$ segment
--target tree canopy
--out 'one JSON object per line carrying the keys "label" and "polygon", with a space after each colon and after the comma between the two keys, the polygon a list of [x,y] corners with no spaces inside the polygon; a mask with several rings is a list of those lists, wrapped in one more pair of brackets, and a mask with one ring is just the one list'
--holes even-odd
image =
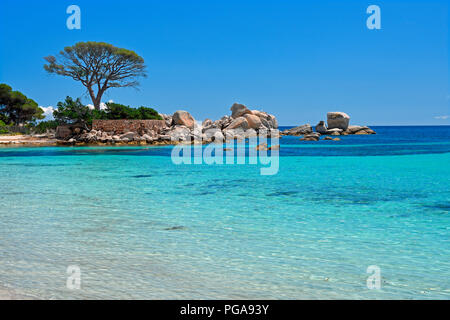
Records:
{"label": "tree canopy", "polygon": [[138,78],[146,76],[144,59],[138,55],[133,51],[116,47],[110,44],[102,42],[79,42],[72,46],[66,47],[56,56],[50,56],[43,58],[49,63],[44,65],[44,69],[50,73],[70,77],[75,80],[80,82],[86,87],[94,105],[95,109],[100,110],[101,99],[105,91],[110,88],[127,87],[136,87],[139,85]]}
{"label": "tree canopy", "polygon": [[34,100],[28,98],[22,93],[18,91],[12,91],[12,88],[8,85],[4,84],[0,84],[0,120],[7,124],[23,124],[27,122],[32,121],[39,120],[44,118],[44,112],[38,105]]}
{"label": "tree canopy", "polygon": [[61,124],[69,124],[78,123],[86,125],[91,125],[93,119],[113,120],[117,119],[140,120],[155,119],[162,120],[162,118],[157,111],[152,108],[145,107],[135,108],[116,103],[106,103],[106,109],[102,110],[96,110],[98,109],[91,110],[89,107],[82,104],[79,98],[75,100],[68,96],[64,102],[60,102],[57,104],[58,108],[53,112],[54,120]]}

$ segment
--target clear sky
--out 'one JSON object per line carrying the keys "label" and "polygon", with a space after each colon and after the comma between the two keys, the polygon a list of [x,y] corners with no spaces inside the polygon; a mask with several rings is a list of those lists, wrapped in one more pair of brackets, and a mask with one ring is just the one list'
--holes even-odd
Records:
{"label": "clear sky", "polygon": [[[353,124],[368,125],[450,124],[449,52],[449,1],[378,1],[323,1],[211,0],[147,1],[141,0],[47,1],[0,0],[0,80],[21,91],[44,107],[54,106],[66,96],[83,97],[84,103],[91,103],[82,85],[68,78],[45,74],[43,58],[79,41],[103,41],[135,51],[145,59],[149,77],[143,80],[139,91],[129,88],[111,89],[103,99],[138,107],[142,105],[152,107],[163,113],[171,113],[179,109],[189,110],[196,119],[217,119],[228,112],[232,103],[237,102],[275,114],[281,125],[315,124],[320,120],[326,120],[326,111],[345,111],[351,116]],[[81,30],[68,30],[66,9],[71,3],[81,7]],[[381,8],[381,30],[368,30],[366,8],[373,3]]]}

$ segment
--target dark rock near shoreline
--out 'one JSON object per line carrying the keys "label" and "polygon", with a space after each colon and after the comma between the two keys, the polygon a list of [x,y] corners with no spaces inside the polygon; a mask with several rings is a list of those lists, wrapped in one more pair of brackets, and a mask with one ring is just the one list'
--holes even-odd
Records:
{"label": "dark rock near shoreline", "polygon": [[321,121],[316,125],[315,130],[315,131],[321,134],[326,134],[328,129],[327,128],[327,127],[324,121]]}
{"label": "dark rock near shoreline", "polygon": [[303,136],[300,140],[303,141],[319,141],[321,135],[319,134],[321,133],[313,132],[308,134],[307,134]]}
{"label": "dark rock near shoreline", "polygon": [[72,132],[69,126],[58,126],[56,130],[55,137],[58,139],[65,139],[71,136],[72,134]]}
{"label": "dark rock near shoreline", "polygon": [[58,139],[62,139],[66,140],[72,137],[72,136],[80,134],[81,132],[84,128],[81,124],[71,124],[69,125],[61,125],[56,128],[55,137]]}

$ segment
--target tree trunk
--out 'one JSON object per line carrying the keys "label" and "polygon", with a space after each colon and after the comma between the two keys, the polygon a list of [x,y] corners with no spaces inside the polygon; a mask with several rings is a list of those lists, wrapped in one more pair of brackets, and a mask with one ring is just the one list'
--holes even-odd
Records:
{"label": "tree trunk", "polygon": [[96,110],[100,110],[101,96],[99,95],[98,94],[97,98],[94,99],[94,106]]}
{"label": "tree trunk", "polygon": [[98,110],[100,109],[100,103],[97,104],[96,101],[97,100],[93,90],[92,87],[93,86],[87,86],[88,91],[92,101],[94,105],[94,108]]}
{"label": "tree trunk", "polygon": [[94,106],[96,110],[100,110],[101,99],[104,92],[104,90],[99,90],[97,94],[97,98],[96,96],[94,103]]}
{"label": "tree trunk", "polygon": [[89,93],[95,109],[98,110],[100,110],[101,99],[103,94],[105,90],[100,89],[97,94],[97,96],[95,96],[94,89],[93,91],[92,86],[88,87],[87,88]]}

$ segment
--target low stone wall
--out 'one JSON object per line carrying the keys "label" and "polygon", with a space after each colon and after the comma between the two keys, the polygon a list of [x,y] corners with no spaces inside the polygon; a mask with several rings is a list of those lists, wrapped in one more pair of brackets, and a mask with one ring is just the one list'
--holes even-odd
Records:
{"label": "low stone wall", "polygon": [[95,130],[100,130],[106,132],[113,132],[116,134],[120,134],[128,132],[137,132],[143,129],[152,130],[158,133],[163,129],[166,128],[166,124],[164,120],[93,120],[92,129]]}

